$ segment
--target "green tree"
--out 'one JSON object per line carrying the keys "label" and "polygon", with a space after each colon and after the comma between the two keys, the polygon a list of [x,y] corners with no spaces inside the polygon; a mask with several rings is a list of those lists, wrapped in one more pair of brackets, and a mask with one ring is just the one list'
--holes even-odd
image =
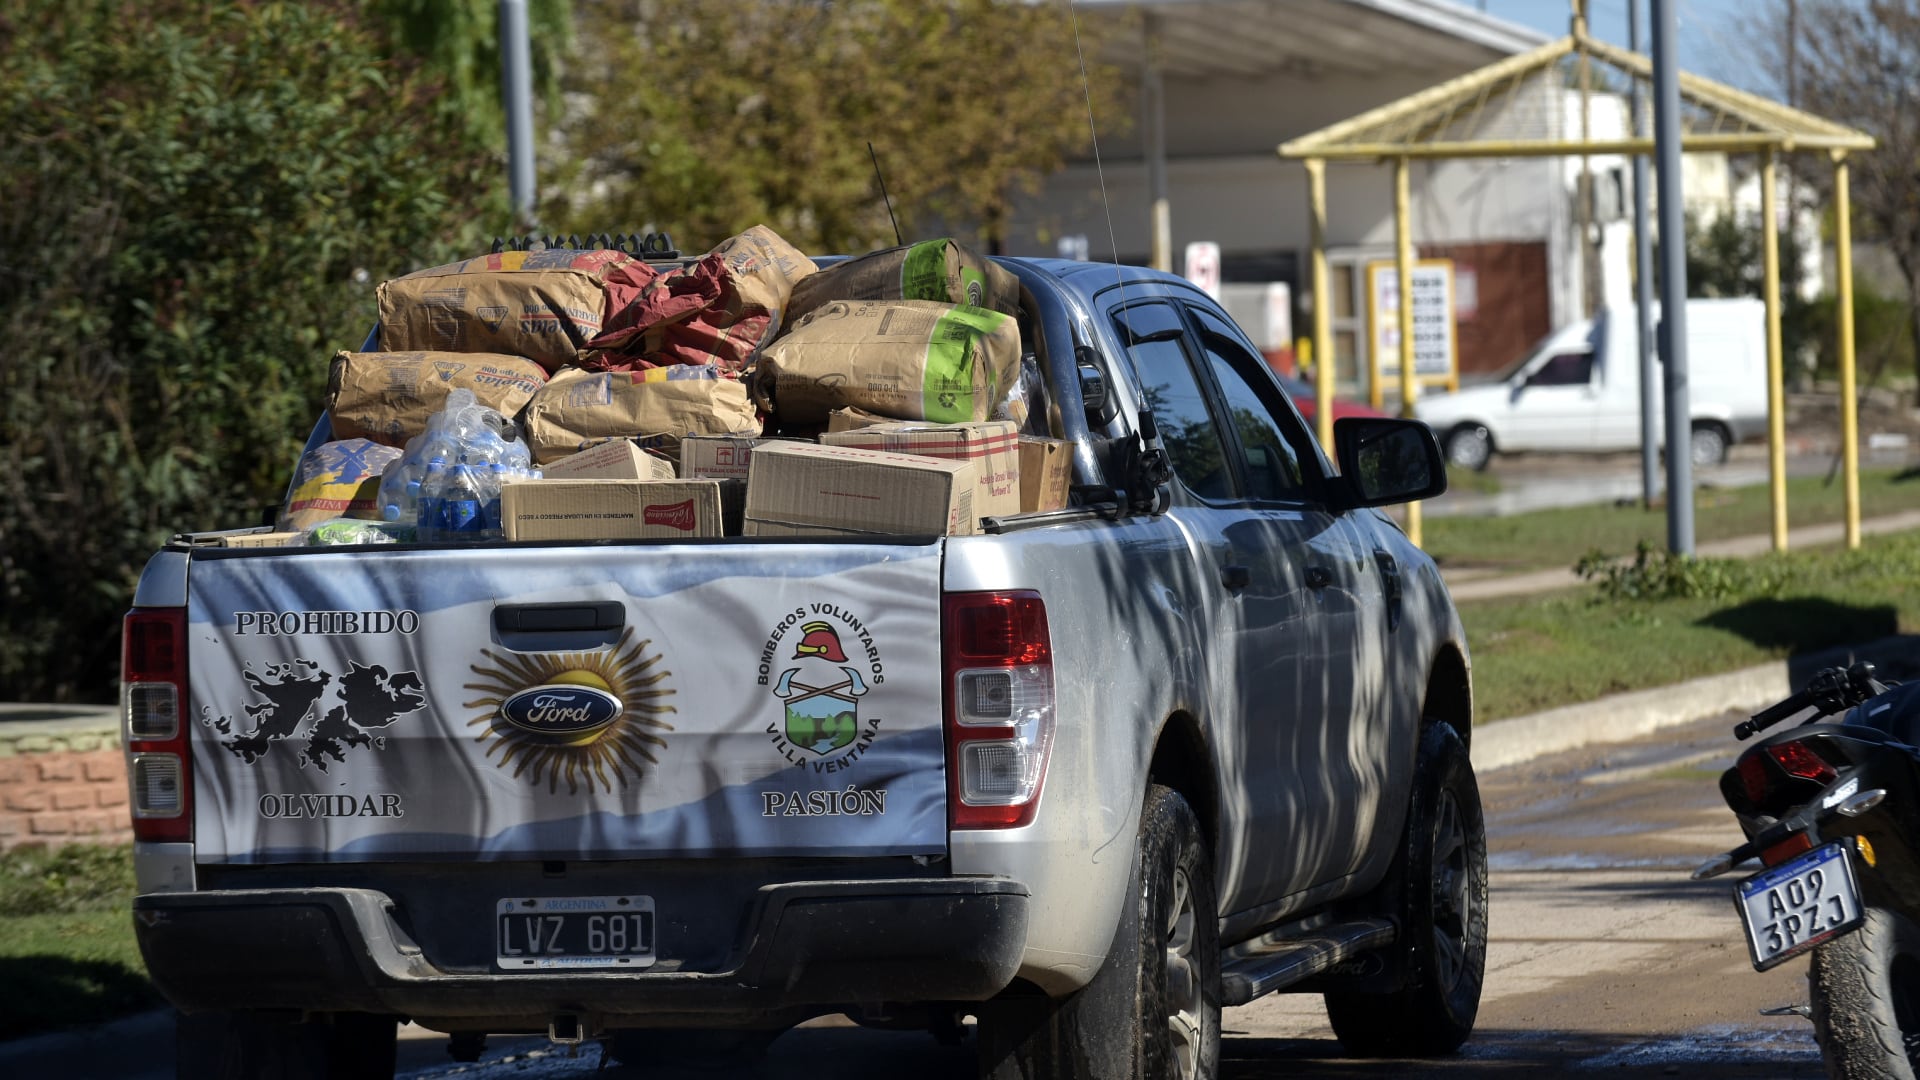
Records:
{"label": "green tree", "polygon": [[[498,27],[498,0],[364,0],[369,14],[387,28],[396,47],[421,60],[443,82],[446,93],[476,139],[504,154],[505,117],[502,94],[502,63]],[[529,41],[535,99],[545,103],[549,120],[560,116],[559,68],[573,37],[568,0],[530,0],[528,7]]]}
{"label": "green tree", "polygon": [[98,699],[113,693],[119,621],[142,563],[171,532],[258,524],[276,502],[319,405],[331,351],[357,344],[374,317],[371,283],[473,246],[468,222],[501,181],[438,82],[389,59],[389,43],[364,23],[358,4],[251,0],[10,0],[0,11],[0,192],[0,335],[0,459],[9,483],[0,488],[0,699]]}
{"label": "green tree", "polygon": [[571,194],[551,201],[542,218],[573,230],[663,228],[695,251],[761,221],[806,250],[859,251],[894,239],[866,145],[874,144],[904,232],[970,222],[989,246],[1003,233],[1014,201],[1088,143],[1087,94],[1105,122],[1124,115],[1118,73],[1095,62],[1102,43],[1091,24],[1080,27],[1090,75],[1083,90],[1070,13],[1062,6],[974,0],[743,0],[721,6],[696,0],[589,0],[578,7],[579,54],[566,73],[567,88],[584,104],[569,117],[562,136],[573,163],[562,175]]}

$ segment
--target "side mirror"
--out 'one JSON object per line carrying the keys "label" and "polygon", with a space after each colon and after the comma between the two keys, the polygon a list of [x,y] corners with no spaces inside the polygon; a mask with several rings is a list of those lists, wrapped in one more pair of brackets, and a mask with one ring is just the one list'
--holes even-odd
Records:
{"label": "side mirror", "polygon": [[1365,507],[1424,500],[1443,493],[1448,485],[1442,452],[1430,427],[1417,420],[1369,417],[1348,417],[1335,420],[1335,441],[1342,477],[1351,493],[1352,505]]}

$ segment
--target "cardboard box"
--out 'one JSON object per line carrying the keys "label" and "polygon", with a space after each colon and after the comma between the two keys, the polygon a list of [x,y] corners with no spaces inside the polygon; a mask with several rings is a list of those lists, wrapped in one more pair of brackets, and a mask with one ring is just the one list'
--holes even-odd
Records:
{"label": "cardboard box", "polygon": [[1020,477],[1020,512],[1025,513],[1063,508],[1068,505],[1072,471],[1072,442],[1065,440],[1022,436],[1019,441]]}
{"label": "cardboard box", "polygon": [[719,481],[707,480],[675,480],[545,479],[507,484],[502,487],[502,518],[508,540],[669,539],[722,536]]}
{"label": "cardboard box", "polygon": [[628,439],[615,439],[542,466],[545,476],[549,479],[669,480],[675,478],[675,470],[671,461],[649,453]]}
{"label": "cardboard box", "polygon": [[966,535],[978,532],[978,514],[972,502],[977,485],[974,464],[850,447],[780,442],[756,448],[748,481],[744,536],[813,535]]}
{"label": "cardboard box", "polygon": [[909,422],[885,423],[839,432],[829,432],[819,437],[822,445],[853,446],[904,454],[970,462],[975,466],[977,486],[973,498],[974,511],[981,517],[1016,515],[1020,510],[1020,460],[1018,426],[1010,421],[987,421],[975,423],[943,425]]}
{"label": "cardboard box", "polygon": [[829,414],[827,432],[832,433],[854,430],[875,425],[894,422],[890,418],[871,413],[857,408],[848,407],[834,410]]}
{"label": "cardboard box", "polygon": [[681,475],[690,478],[747,479],[753,448],[769,440],[755,436],[687,436],[682,440],[680,461]]}
{"label": "cardboard box", "polygon": [[302,534],[298,532],[259,532],[233,535],[222,538],[221,546],[229,548],[262,548],[292,546],[297,542]]}

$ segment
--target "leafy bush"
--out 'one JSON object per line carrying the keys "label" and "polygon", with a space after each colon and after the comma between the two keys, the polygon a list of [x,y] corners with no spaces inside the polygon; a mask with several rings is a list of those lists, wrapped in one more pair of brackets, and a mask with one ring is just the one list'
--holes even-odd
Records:
{"label": "leafy bush", "polygon": [[1574,572],[1584,580],[1596,582],[1602,597],[1614,601],[1701,599],[1727,600],[1776,594],[1787,580],[1786,569],[1779,563],[1675,554],[1640,541],[1632,561],[1624,561],[1594,549],[1575,563]]}
{"label": "leafy bush", "polygon": [[136,887],[130,847],[83,844],[69,844],[52,850],[39,846],[20,847],[0,856],[0,917],[51,915],[129,909]]}
{"label": "leafy bush", "polygon": [[74,700],[110,697],[117,664],[118,621],[143,561],[171,532],[259,524],[274,503],[319,406],[330,352],[357,344],[373,318],[372,283],[473,246],[472,222],[481,206],[498,206],[494,169],[431,80],[386,58],[387,36],[351,0],[305,3],[234,0],[14,0],[0,15],[0,192],[0,326],[7,348],[0,379],[0,698]]}

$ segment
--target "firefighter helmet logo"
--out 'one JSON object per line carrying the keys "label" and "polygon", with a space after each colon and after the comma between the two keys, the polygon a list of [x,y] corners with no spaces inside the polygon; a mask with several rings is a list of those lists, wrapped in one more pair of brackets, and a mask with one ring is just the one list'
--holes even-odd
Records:
{"label": "firefighter helmet logo", "polygon": [[852,744],[859,735],[858,701],[869,689],[858,670],[850,665],[835,630],[823,620],[805,623],[791,659],[797,664],[783,670],[772,692],[785,704],[784,734],[788,743],[819,758],[835,754]]}

